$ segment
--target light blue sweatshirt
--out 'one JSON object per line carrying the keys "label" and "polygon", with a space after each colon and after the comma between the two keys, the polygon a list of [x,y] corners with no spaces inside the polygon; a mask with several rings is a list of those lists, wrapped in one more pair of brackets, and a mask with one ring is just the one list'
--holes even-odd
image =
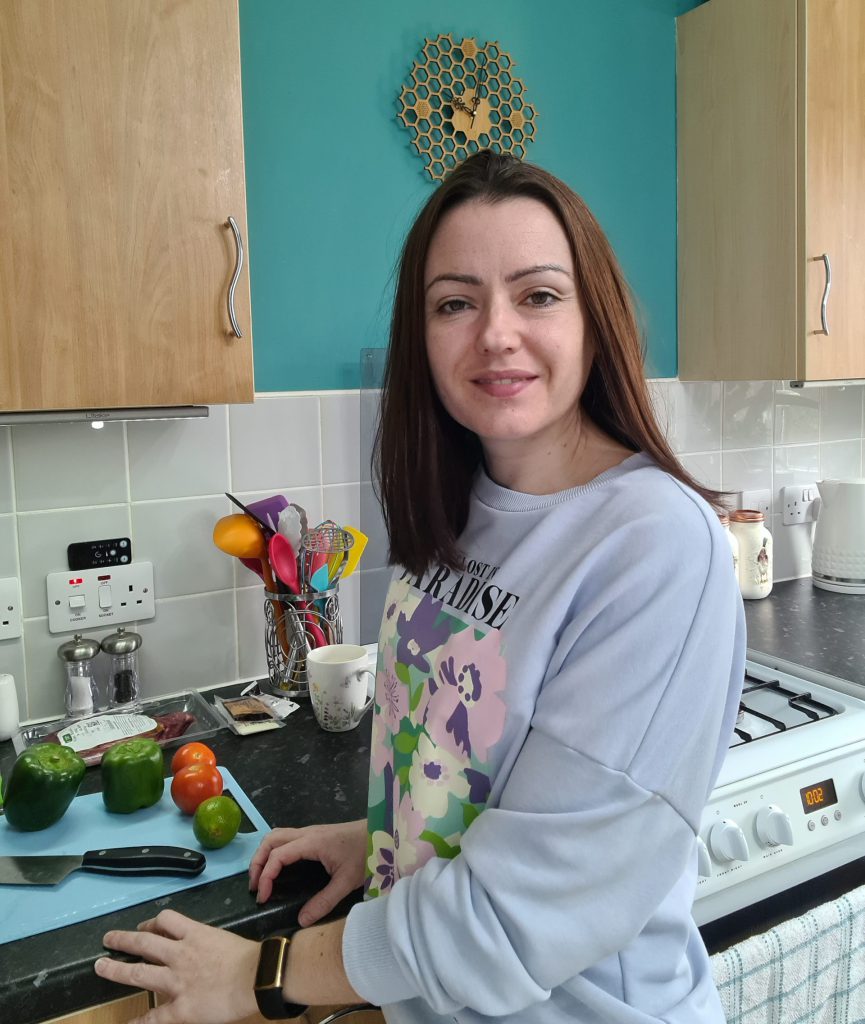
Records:
{"label": "light blue sweatshirt", "polygon": [[638,453],[582,487],[543,497],[510,491],[479,474],[461,546],[468,559],[463,573],[436,567],[420,580],[397,569],[389,590],[379,645],[369,796],[368,899],[350,910],[343,939],[344,963],[350,982],[365,999],[383,1006],[387,1021],[536,1022],[723,1024],[704,946],[690,913],[697,880],[695,832],[732,734],[745,665],[744,615],[726,538],[715,514],[701,498]]}

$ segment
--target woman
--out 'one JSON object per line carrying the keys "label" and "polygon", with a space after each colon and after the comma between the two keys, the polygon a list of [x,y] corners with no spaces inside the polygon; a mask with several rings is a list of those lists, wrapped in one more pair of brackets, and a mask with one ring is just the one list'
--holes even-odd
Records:
{"label": "woman", "polygon": [[[301,912],[300,924],[311,926],[365,879],[368,898],[341,921],[303,929],[292,940],[283,995],[296,1003],[366,1000],[383,1006],[387,1021],[512,1019],[524,1022],[723,1022],[705,951],[689,911],[697,878],[695,832],[730,739],[745,662],[743,614],[726,541],[712,505],[719,498],[684,473],[654,422],[643,376],[637,329],[623,278],[603,233],[581,200],[552,175],[508,157],[483,152],[463,163],[430,198],[409,234],[401,261],[377,450],[380,490],[395,566],[380,637],[367,822],[272,832],[250,864],[251,885],[265,901],[281,868],[301,858],[322,860],[332,880]],[[100,960],[98,973],[176,996],[147,1020],[228,1021],[256,1009],[250,993],[258,945],[163,913],[140,934],[108,933],[105,945],[141,955],[154,963],[129,966]],[[221,964],[201,979],[201,950]]]}

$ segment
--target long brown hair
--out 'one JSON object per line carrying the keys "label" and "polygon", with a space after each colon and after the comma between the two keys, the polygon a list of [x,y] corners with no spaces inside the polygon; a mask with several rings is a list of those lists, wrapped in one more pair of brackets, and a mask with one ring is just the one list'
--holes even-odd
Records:
{"label": "long brown hair", "polygon": [[424,279],[429,244],[446,212],[473,199],[492,203],[521,197],[538,200],[554,213],[568,237],[575,265],[576,281],[585,303],[588,330],[596,352],[581,400],[582,408],[600,429],[634,452],[644,451],[663,469],[696,491],[718,510],[722,509],[721,494],[700,484],[681,466],[656,422],[644,374],[642,345],[629,289],[606,236],[583,200],[556,177],[536,166],[487,150],[472,156],[456,168],[426,202],[407,235],[400,261],[374,457],[377,488],[389,537],[390,561],[420,575],[436,562],[458,569],[464,560],[457,541],[467,522],[471,484],[483,457],[478,436],[457,423],[444,408],[435,391],[426,353]]}

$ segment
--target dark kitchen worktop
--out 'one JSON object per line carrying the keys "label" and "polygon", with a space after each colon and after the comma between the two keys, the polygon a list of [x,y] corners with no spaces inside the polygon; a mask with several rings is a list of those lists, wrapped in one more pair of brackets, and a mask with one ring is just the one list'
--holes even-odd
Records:
{"label": "dark kitchen worktop", "polygon": [[[249,890],[246,873],[45,933],[0,945],[0,1021],[31,1024],[122,997],[132,991],[95,976],[92,963],[104,952],[101,939],[108,928],[129,929],[168,906],[197,920],[227,928],[252,939],[295,929],[298,909],[328,879],[320,865],[309,863],[282,872],[270,902],[259,907]],[[367,715],[356,730],[345,733],[326,733],[319,728],[306,700],[281,729],[241,738],[225,728],[206,740],[272,828],[351,820],[366,816],[371,716]],[[0,773],[5,777],[15,758],[12,742],[0,743]],[[98,768],[88,768],[81,794],[99,790]],[[164,751],[167,773],[176,745]],[[238,693],[240,685],[214,691],[224,695]],[[350,897],[335,913],[344,915],[353,901]]]}
{"label": "dark kitchen worktop", "polygon": [[749,649],[799,665],[865,685],[865,595],[849,595],[830,592],[814,587],[811,577],[775,583],[772,593],[765,599],[745,601],[747,628],[747,645]]}

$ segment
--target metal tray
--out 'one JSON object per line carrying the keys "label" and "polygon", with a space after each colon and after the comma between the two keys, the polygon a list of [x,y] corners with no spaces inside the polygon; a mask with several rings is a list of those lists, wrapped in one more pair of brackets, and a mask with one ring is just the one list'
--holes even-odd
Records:
{"label": "metal tray", "polygon": [[[181,712],[191,714],[194,720],[181,735],[165,739],[154,737],[159,744],[166,748],[213,735],[226,726],[213,706],[196,691],[188,690],[178,694],[142,701],[136,712],[153,717]],[[44,741],[45,737],[58,732],[66,726],[85,719],[80,718],[66,718],[24,727],[13,736],[13,745],[17,755],[28,747]],[[129,708],[115,708],[84,717],[91,718],[131,713]],[[82,756],[88,766],[100,763],[104,750]]]}

